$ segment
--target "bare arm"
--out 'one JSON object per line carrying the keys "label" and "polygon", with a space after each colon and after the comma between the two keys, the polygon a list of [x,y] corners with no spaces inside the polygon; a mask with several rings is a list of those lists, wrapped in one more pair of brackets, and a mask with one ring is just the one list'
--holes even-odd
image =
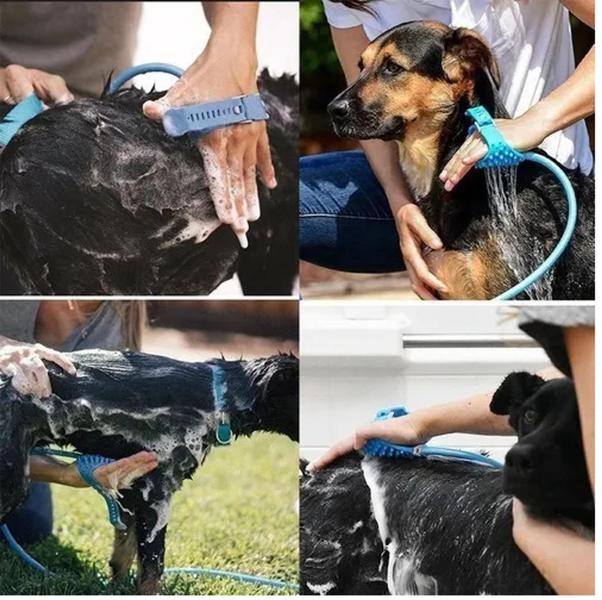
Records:
{"label": "bare arm", "polygon": [[[577,67],[573,74],[562,84],[534,105],[525,113],[513,119],[497,120],[496,123],[506,138],[513,147],[521,151],[526,151],[536,147],[549,135],[566,128],[578,121],[594,113],[595,107],[595,52],[593,46]],[[451,190],[474,165],[480,159],[486,154],[487,148],[479,136],[474,134],[468,137],[464,145],[452,158],[442,171],[440,177],[445,184],[446,189]],[[595,20],[595,0],[562,0],[562,4],[579,19],[593,28]]]}
{"label": "bare arm", "polygon": [[543,521],[530,516],[519,501],[515,499],[513,509],[514,524],[513,529],[514,540],[558,595],[593,595],[595,591],[595,543],[571,530],[555,523]]}
{"label": "bare arm", "polygon": [[[131,482],[153,470],[158,466],[158,457],[152,452],[142,451],[131,456],[97,468],[94,473],[95,477],[103,487],[111,489],[122,489],[129,486]],[[81,477],[75,464],[66,464],[51,457],[39,456],[33,456],[30,460],[30,470],[32,480],[53,483],[75,487],[87,487],[88,485]]]}
{"label": "bare arm", "polygon": [[[494,391],[489,392],[477,394],[461,400],[417,410],[405,416],[378,422],[372,422],[357,428],[353,434],[335,444],[323,455],[311,463],[308,467],[310,471],[319,470],[337,458],[355,450],[361,449],[370,438],[377,438],[399,444],[415,445],[426,442],[433,437],[450,433],[463,433],[493,435],[514,435],[514,431],[509,425],[507,416],[494,415],[489,408]],[[538,374],[545,379],[560,377],[561,373],[551,366]]]}
{"label": "bare arm", "polygon": [[[399,154],[395,142],[387,142],[380,140],[362,140],[360,144],[374,173],[384,190],[397,225],[401,248],[414,291],[421,297],[427,299],[436,299],[429,288],[437,289],[443,292],[447,291],[443,283],[431,273],[422,257],[421,246],[425,244],[434,249],[442,249],[442,243],[436,234],[427,224],[421,212],[415,204],[399,163]],[[331,27],[332,37],[338,58],[348,83],[355,81],[360,73],[358,62],[361,54],[369,44],[369,40],[361,26],[345,29]]]}

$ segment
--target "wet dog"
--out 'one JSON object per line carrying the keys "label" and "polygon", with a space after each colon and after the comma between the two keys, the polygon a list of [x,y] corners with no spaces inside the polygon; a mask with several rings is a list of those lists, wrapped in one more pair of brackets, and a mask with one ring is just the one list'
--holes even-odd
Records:
{"label": "wet dog", "polygon": [[[77,376],[70,376],[54,365],[48,364],[53,395],[41,401],[17,393],[8,379],[0,377],[0,522],[25,499],[29,485],[28,457],[32,447],[47,443],[70,444],[83,453],[97,454],[116,459],[144,450],[157,452],[159,467],[120,492],[121,515],[127,530],[116,532],[111,567],[115,577],[127,575],[134,558],[138,558],[138,592],[157,593],[162,572],[170,499],[186,478],[190,478],[216,443],[216,430],[223,411],[228,416],[233,436],[250,435],[256,431],[276,432],[298,441],[298,360],[292,355],[279,355],[247,361],[214,360],[202,363],[187,363],[163,357],[137,353],[83,351],[69,354],[77,369]],[[216,402],[216,394],[221,396],[222,402]]]}
{"label": "wet dog", "polygon": [[220,226],[211,200],[200,155],[191,137],[170,138],[160,126],[142,115],[142,103],[162,95],[132,89],[47,110],[27,123],[8,144],[0,157],[0,294],[104,294],[207,294],[237,273],[245,294],[290,295],[297,272],[297,193],[298,86],[292,77],[284,75],[276,80],[265,71],[258,82],[270,117],[268,129],[278,186],[272,192],[260,185],[261,218],[250,225],[248,250],[241,250],[230,226]]}
{"label": "wet dog", "polygon": [[312,476],[306,473],[301,478],[301,579],[304,593],[349,595],[354,594],[546,594],[554,593],[545,580],[515,544],[512,535],[512,495],[518,497],[532,513],[592,532],[594,523],[593,498],[586,471],[574,387],[568,378],[546,382],[527,373],[514,373],[507,377],[492,399],[491,410],[498,414],[509,414],[511,426],[517,430],[518,441],[507,454],[503,471],[474,464],[439,460],[374,458],[354,454],[343,458]]}
{"label": "wet dog", "polygon": [[[472,30],[450,28],[440,23],[427,21],[403,24],[384,33],[373,41],[361,55],[359,78],[331,102],[328,107],[336,133],[344,137],[397,141],[401,167],[429,224],[443,240],[444,250],[430,253],[426,258],[430,268],[448,287],[449,293],[441,297],[455,299],[490,299],[510,288],[533,271],[550,253],[562,234],[567,218],[566,197],[556,178],[544,168],[529,162],[522,163],[517,170],[471,170],[450,193],[445,190],[438,175],[464,141],[472,121],[464,114],[469,107],[483,105],[494,118],[509,118],[498,93],[500,77],[493,55],[483,40]],[[520,295],[520,299],[594,299],[594,179],[576,170],[566,173],[575,189],[579,207],[576,231],[568,248],[549,275]]]}

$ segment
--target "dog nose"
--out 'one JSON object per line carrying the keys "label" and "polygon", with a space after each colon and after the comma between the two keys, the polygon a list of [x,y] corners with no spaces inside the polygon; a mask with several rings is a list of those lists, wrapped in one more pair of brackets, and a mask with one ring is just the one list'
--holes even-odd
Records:
{"label": "dog nose", "polygon": [[335,99],[328,105],[327,109],[331,116],[337,118],[343,118],[347,116],[350,110],[350,102],[345,99]]}
{"label": "dog nose", "polygon": [[534,470],[534,459],[532,450],[528,447],[514,446],[516,447],[511,448],[506,455],[505,461],[506,467],[515,471],[519,474],[524,476],[528,476],[532,474]]}

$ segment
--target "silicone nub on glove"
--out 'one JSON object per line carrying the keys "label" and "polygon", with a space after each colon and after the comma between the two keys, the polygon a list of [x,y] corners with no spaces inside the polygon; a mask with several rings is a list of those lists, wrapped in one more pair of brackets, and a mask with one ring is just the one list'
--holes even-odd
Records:
{"label": "silicone nub on glove", "polygon": [[493,119],[487,110],[482,106],[477,106],[467,110],[465,114],[474,121],[474,125],[469,128],[469,134],[476,130],[488,147],[488,152],[475,166],[480,169],[514,166],[525,160],[524,154],[512,148],[499,130],[495,125]]}

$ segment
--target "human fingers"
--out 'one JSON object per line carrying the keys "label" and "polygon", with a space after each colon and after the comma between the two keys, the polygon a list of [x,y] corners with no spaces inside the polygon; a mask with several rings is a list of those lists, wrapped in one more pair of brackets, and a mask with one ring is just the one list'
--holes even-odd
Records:
{"label": "human fingers", "polygon": [[234,203],[235,216],[232,227],[240,242],[243,248],[249,247],[246,234],[248,230],[246,201],[245,196],[245,183],[243,171],[244,144],[240,138],[238,132],[234,131],[230,137],[227,152],[228,175],[230,186],[230,195]]}
{"label": "human fingers", "polygon": [[45,398],[51,395],[52,391],[47,369],[39,356],[32,354],[21,359],[20,364],[23,373],[30,384],[30,390],[32,395],[37,398]]}
{"label": "human fingers", "polygon": [[31,79],[36,95],[41,99],[48,104],[60,105],[68,103],[74,100],[74,96],[69,90],[64,79],[60,76],[44,72],[39,70],[31,69],[30,74]]}
{"label": "human fingers", "polygon": [[433,289],[446,293],[448,290],[445,284],[434,275],[430,271],[422,255],[419,241],[409,229],[403,236],[401,243],[402,252],[406,266],[412,268],[415,276],[419,282]]}
{"label": "human fingers", "polygon": [[277,181],[275,175],[275,171],[271,156],[271,151],[265,123],[256,123],[253,125],[259,128],[259,135],[257,145],[257,168],[259,171],[261,180],[266,187],[273,190],[277,185]]}
{"label": "human fingers", "polygon": [[64,354],[58,351],[46,347],[40,344],[35,344],[34,349],[40,358],[47,360],[52,362],[71,375],[76,375],[76,369],[74,363]]}
{"label": "human fingers", "polygon": [[256,147],[252,145],[247,148],[243,162],[243,172],[245,191],[246,210],[247,220],[252,223],[260,218],[260,206],[258,192],[256,174],[257,176],[256,165],[257,161],[256,154]]}
{"label": "human fingers", "polygon": [[448,171],[444,187],[446,191],[450,192],[473,167],[477,162],[487,154],[487,145],[480,139],[475,138],[458,157],[452,166]]}
{"label": "human fingers", "polygon": [[440,250],[443,246],[441,239],[429,225],[421,210],[417,206],[413,205],[404,213],[404,223],[413,233],[417,235],[421,242],[434,250]]}
{"label": "human fingers", "polygon": [[410,279],[412,291],[420,298],[424,300],[437,300],[436,296],[432,292],[418,277],[415,273],[414,269],[410,264],[406,264],[408,275]]}
{"label": "human fingers", "polygon": [[338,458],[347,454],[354,449],[355,439],[355,434],[337,442],[337,443],[332,446],[322,455],[308,465],[307,469],[311,474],[321,469]]}
{"label": "human fingers", "polygon": [[222,131],[214,131],[199,140],[198,145],[202,157],[210,193],[218,217],[221,222],[227,224],[232,224],[236,217],[235,208],[230,193],[230,185],[228,175],[228,168],[226,147],[227,139]]}
{"label": "human fingers", "polygon": [[127,487],[134,481],[155,469],[158,465],[158,458],[155,453],[144,451],[138,453],[99,467],[95,470],[94,475],[100,485],[109,489],[123,489]]}
{"label": "human fingers", "polygon": [[8,88],[10,96],[15,103],[19,103],[26,98],[31,95],[34,91],[33,85],[27,69],[19,65],[9,65],[4,70],[6,84]]}

